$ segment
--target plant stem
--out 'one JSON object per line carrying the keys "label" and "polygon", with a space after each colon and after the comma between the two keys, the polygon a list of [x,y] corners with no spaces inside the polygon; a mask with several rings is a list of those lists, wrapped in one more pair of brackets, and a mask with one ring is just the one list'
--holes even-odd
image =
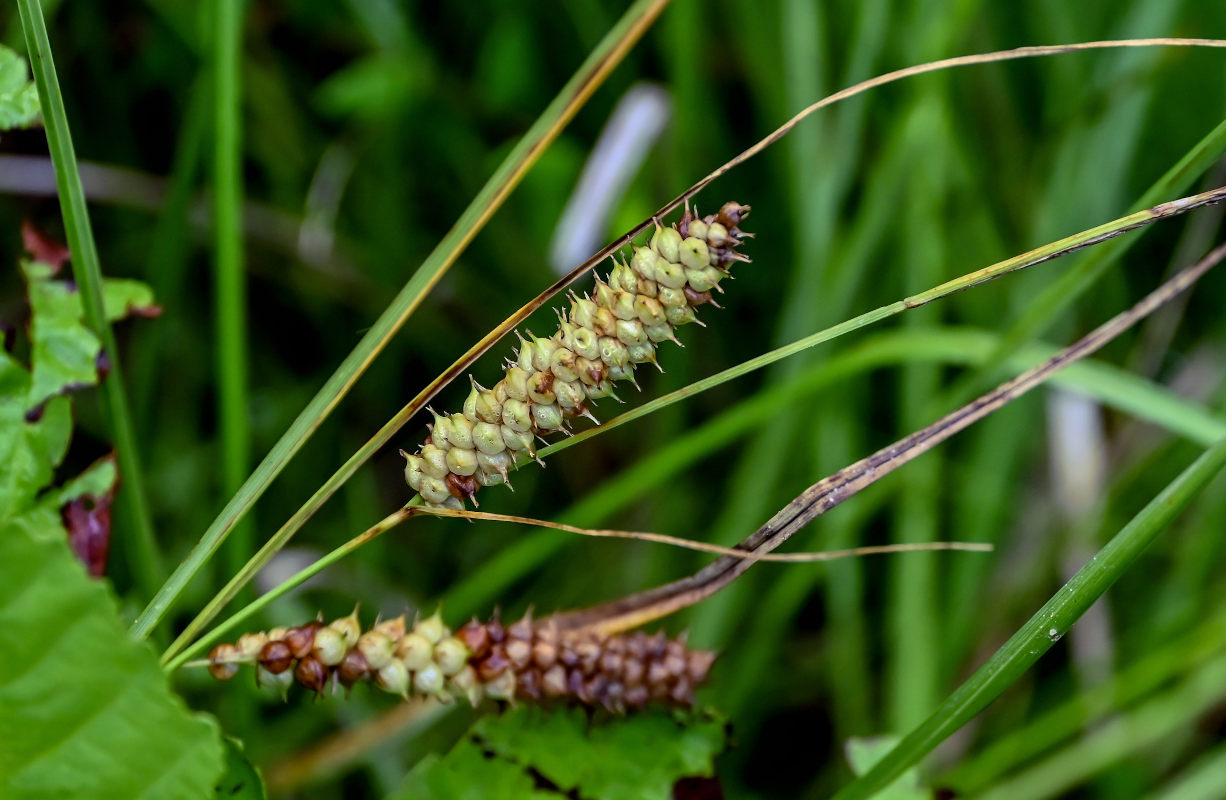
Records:
{"label": "plant stem", "polygon": [[[221,474],[223,493],[228,497],[238,491],[247,475],[250,458],[250,440],[247,409],[248,400],[246,296],[242,233],[241,113],[240,72],[242,24],[242,0],[218,0],[214,3],[213,46],[213,124],[214,128],[213,184],[215,297],[219,420],[221,436]],[[253,548],[253,528],[249,525],[235,525],[227,548],[226,572],[239,570]]]}
{"label": "plant stem", "polygon": [[147,505],[139,454],[124,383],[117,343],[105,315],[102,294],[103,279],[63,100],[59,86],[47,31],[39,0],[17,0],[43,115],[72,262],[73,274],[81,295],[86,323],[99,338],[110,363],[109,375],[102,382],[102,401],[104,416],[108,421],[123,486],[118,493],[118,499],[131,527],[129,534],[118,538],[125,551],[134,582],[141,596],[152,597],[164,572]]}

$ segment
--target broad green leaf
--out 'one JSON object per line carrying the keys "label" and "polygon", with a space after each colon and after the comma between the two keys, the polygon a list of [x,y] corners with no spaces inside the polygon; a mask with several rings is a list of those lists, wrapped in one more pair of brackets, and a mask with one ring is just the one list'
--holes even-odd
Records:
{"label": "broad green leaf", "polygon": [[128,638],[114,597],[103,582],[89,579],[62,537],[35,538],[10,522],[0,526],[0,648],[6,655],[0,665],[0,796],[30,798],[197,798],[211,795],[222,772],[223,750],[215,722],[203,715],[190,713],[171,691],[150,647]]}
{"label": "broad green leaf", "polygon": [[29,127],[38,121],[40,111],[36,87],[30,78],[25,58],[8,48],[0,45],[0,130]]}
{"label": "broad green leaf", "polygon": [[519,765],[504,759],[487,757],[480,745],[467,737],[444,756],[431,755],[422,760],[407,776],[399,791],[392,796],[397,800],[554,800],[559,796],[555,793],[537,790],[534,778]]}
{"label": "broad green leaf", "polygon": [[214,796],[217,800],[265,800],[267,795],[261,775],[246,757],[241,742],[231,737],[224,737],[225,753],[225,770],[215,787]]}
{"label": "broad green leaf", "polygon": [[[673,796],[673,785],[682,778],[713,775],[713,759],[725,748],[725,722],[711,714],[684,714],[655,710],[593,724],[583,709],[521,708],[479,719],[468,736],[442,758],[426,758],[410,773],[397,798],[558,797],[560,793],[592,800],[666,800]],[[551,792],[547,795],[534,791],[534,775],[543,778]]]}

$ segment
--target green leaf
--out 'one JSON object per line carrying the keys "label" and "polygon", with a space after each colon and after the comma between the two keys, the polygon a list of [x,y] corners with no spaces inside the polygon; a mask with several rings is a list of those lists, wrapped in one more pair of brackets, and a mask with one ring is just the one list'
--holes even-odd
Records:
{"label": "green leaf", "polygon": [[232,737],[225,737],[225,771],[216,785],[213,796],[218,800],[265,800],[267,794],[261,775],[246,757],[241,742]]}
{"label": "green leaf", "polygon": [[[532,775],[541,777],[559,791],[590,800],[671,799],[675,782],[684,777],[713,775],[713,760],[726,746],[725,722],[713,715],[672,713],[660,709],[592,725],[585,710],[524,708],[482,718],[475,724],[470,734],[443,758],[422,761],[410,774],[399,797],[536,797]],[[482,776],[474,779],[472,769]]]}
{"label": "green leaf", "polygon": [[[27,280],[32,319],[30,334],[32,347],[33,383],[29,390],[26,409],[36,408],[49,398],[98,383],[98,359],[102,348],[99,339],[86,325],[81,295],[72,283],[54,279],[57,269],[49,264],[33,261],[22,265]],[[103,298],[107,320],[114,321],[133,315],[155,315],[161,311],[154,303],[152,290],[142,282],[123,279],[108,279],[103,282]]]}
{"label": "green leaf", "polygon": [[29,76],[26,60],[11,49],[0,45],[0,130],[29,127],[38,121],[40,113],[37,91]]}
{"label": "green leaf", "polygon": [[112,493],[118,481],[118,473],[113,455],[108,455],[98,460],[75,478],[39,499],[38,506],[57,508],[71,501],[87,495],[99,497]]}
{"label": "green leaf", "polygon": [[468,737],[443,757],[432,755],[425,758],[410,772],[394,798],[403,800],[556,800],[557,794],[538,791],[533,777],[518,765],[504,759],[488,757],[477,743]]}
{"label": "green leaf", "polygon": [[[891,735],[874,737],[852,737],[846,742],[845,749],[846,758],[854,774],[861,777],[898,744],[900,737]],[[926,800],[932,796],[931,791],[921,790],[918,769],[912,768],[907,770],[891,785],[874,796],[874,800]]]}
{"label": "green leaf", "polygon": [[53,280],[54,268],[42,262],[24,262],[22,266],[27,280],[32,319],[30,330],[33,378],[26,405],[27,409],[36,408],[50,398],[76,389],[95,385],[98,380],[97,364],[102,345],[96,335],[84,325],[81,300],[78,292],[69,282]]}
{"label": "green leaf", "polygon": [[0,472],[0,520],[15,516],[31,505],[39,491],[51,481],[54,469],[61,461],[67,449],[72,429],[71,406],[67,397],[52,398],[43,408],[41,415],[32,420],[27,417],[27,401],[31,379],[29,372],[6,355],[0,354],[0,464],[5,465]]}
{"label": "green leaf", "polygon": [[161,310],[155,303],[152,288],[140,281],[125,279],[105,279],[103,283],[103,298],[105,314],[108,320],[113,322],[133,316],[156,316]]}
{"label": "green leaf", "polygon": [[9,522],[0,527],[0,648],[6,655],[0,664],[0,796],[30,798],[194,798],[210,796],[222,771],[222,748],[216,724],[205,715],[191,714],[170,690],[150,648],[127,637],[115,599],[103,582],[88,579],[62,537],[36,538]]}

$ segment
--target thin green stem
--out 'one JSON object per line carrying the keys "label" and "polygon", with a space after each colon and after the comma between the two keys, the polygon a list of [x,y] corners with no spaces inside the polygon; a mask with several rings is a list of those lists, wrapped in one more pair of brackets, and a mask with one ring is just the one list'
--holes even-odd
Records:
{"label": "thin green stem", "polygon": [[[248,394],[246,294],[242,234],[242,200],[240,67],[242,26],[242,0],[217,0],[213,7],[213,125],[214,141],[213,164],[214,273],[219,425],[221,436],[221,484],[226,497],[239,491],[248,472],[250,457],[250,439],[247,410]],[[252,548],[253,530],[250,525],[235,526],[227,547],[226,568],[229,573],[241,568]]]}
{"label": "thin green stem", "polygon": [[[233,527],[343,397],[433,288],[553,140],[663,9],[668,0],[636,0],[514,148],[447,234],[276,444],[211,525],[186,560],[182,562],[131,627],[134,634],[144,638],[164,616],[191,579],[212,556]],[[362,447],[294,516],[256,556],[264,560],[272,556],[385,440]],[[222,590],[172,646],[168,655],[173,655],[222,609],[257,568],[254,561]],[[385,426],[379,435],[389,438],[395,430]]]}
{"label": "thin green stem", "polygon": [[411,516],[413,506],[421,504],[416,497],[414,502],[406,505],[339,547],[334,549],[274,588],[254,600],[169,660],[164,659],[164,670],[172,672],[216,641],[223,635],[251,617],[276,600],[378,536],[405,521]]}
{"label": "thin green stem", "polygon": [[837,793],[834,800],[864,800],[876,794],[980,712],[1033,665],[1125,571],[1226,464],[1226,438],[1211,447],[1153,499],[978,670],[933,713],[869,771]]}
{"label": "thin green stem", "polygon": [[86,323],[99,338],[110,363],[109,375],[103,382],[102,400],[104,415],[108,422],[123,485],[118,500],[131,525],[130,535],[123,537],[122,542],[136,586],[142,596],[152,597],[164,572],[147,505],[138,449],[124,383],[117,343],[105,315],[102,294],[103,279],[62,95],[59,86],[47,31],[39,0],[17,0],[43,115],[72,262],[73,274],[81,293]]}

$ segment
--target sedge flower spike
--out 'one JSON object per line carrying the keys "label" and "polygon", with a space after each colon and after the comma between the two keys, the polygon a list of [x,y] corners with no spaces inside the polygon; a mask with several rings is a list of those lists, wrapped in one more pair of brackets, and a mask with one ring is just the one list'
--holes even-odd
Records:
{"label": "sedge flower spike", "polygon": [[400,697],[429,696],[447,702],[459,696],[476,705],[484,698],[510,703],[567,703],[603,707],[616,714],[636,710],[652,703],[684,708],[692,707],[694,689],[705,680],[717,655],[688,647],[683,638],[669,640],[661,633],[606,634],[561,631],[552,620],[534,621],[529,614],[506,626],[496,618],[484,623],[474,619],[453,633],[437,614],[407,625],[403,616],[360,630],[355,614],[326,624],[318,620],[296,628],[279,628],[263,633],[245,634],[234,644],[217,645],[206,660],[211,674],[220,681],[232,679],[243,665],[254,665],[257,682],[286,692],[294,682],[319,695],[328,687],[349,689],[358,683],[368,683]]}
{"label": "sedge flower spike", "polygon": [[435,415],[428,438],[415,454],[401,453],[406,457],[405,479],[427,506],[458,509],[482,487],[508,483],[508,471],[521,453],[536,459],[535,438],[566,429],[566,420],[582,415],[594,419],[590,409],[596,400],[613,395],[612,383],[632,379],[636,364],[656,362],[656,346],[667,339],[678,343],[674,328],[697,319],[694,309],[709,302],[733,263],[750,261],[736,249],[748,235],[738,228],[750,207],[729,201],[717,213],[699,219],[688,210],[674,226],[658,227],[648,246],[635,246],[629,262],[616,260],[606,280],[597,279],[594,293],[579,297],[572,294],[569,311],[559,311],[559,328],[551,337],[522,339],[514,361],[508,362],[503,379],[488,390],[474,382],[461,414]]}

